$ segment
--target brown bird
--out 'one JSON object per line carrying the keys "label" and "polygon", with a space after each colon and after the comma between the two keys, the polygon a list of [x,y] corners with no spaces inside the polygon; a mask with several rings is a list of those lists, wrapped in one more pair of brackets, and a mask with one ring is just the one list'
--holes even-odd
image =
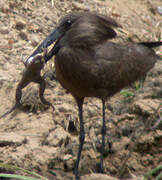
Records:
{"label": "brown bird", "polygon": [[102,126],[102,141],[100,167],[100,172],[104,173],[103,162],[103,155],[105,143],[105,135],[106,131],[105,118],[105,101],[123,88],[129,85],[133,82],[146,75],[147,72],[152,68],[159,57],[156,54],[151,48],[162,45],[162,42],[148,42],[134,43],[130,42],[124,43],[115,43],[108,40],[116,37],[116,33],[113,28],[117,28],[121,26],[119,24],[109,17],[100,14],[88,12],[75,12],[67,15],[61,20],[59,24],[42,43],[30,57],[34,56],[38,53],[42,51],[42,48],[46,48],[56,41],[56,43],[48,54],[45,60],[48,61],[52,56],[56,55],[55,61],[56,75],[58,80],[64,88],[70,92],[75,99],[78,106],[80,125],[79,149],[74,170],[75,178],[79,180],[78,169],[79,163],[84,142],[85,137],[83,115],[83,103],[85,97],[95,97],[102,100],[103,125]]}

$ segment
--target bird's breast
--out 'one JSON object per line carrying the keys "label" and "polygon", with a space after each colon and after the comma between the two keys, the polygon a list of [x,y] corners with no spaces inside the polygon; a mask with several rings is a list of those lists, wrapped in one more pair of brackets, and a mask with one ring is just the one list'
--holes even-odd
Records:
{"label": "bird's breast", "polygon": [[84,50],[80,49],[76,49],[64,48],[56,55],[55,63],[56,73],[57,78],[63,87],[73,94],[74,96],[83,97],[100,97],[100,94],[104,95],[105,89],[105,88],[102,89],[99,85],[98,81],[99,77],[97,74],[98,68],[99,70],[99,65],[95,60],[95,59],[91,53],[91,52]]}

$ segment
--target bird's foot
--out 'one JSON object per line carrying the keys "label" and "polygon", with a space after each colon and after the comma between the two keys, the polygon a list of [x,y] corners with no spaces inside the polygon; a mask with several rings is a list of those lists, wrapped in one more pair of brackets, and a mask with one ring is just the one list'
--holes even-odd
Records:
{"label": "bird's foot", "polygon": [[108,144],[109,148],[108,153],[111,154],[113,153],[112,146],[112,142],[108,142]]}
{"label": "bird's foot", "polygon": [[100,173],[104,173],[104,168],[102,163],[97,163],[97,172]]}
{"label": "bird's foot", "polygon": [[76,170],[74,170],[75,180],[80,180],[80,178],[78,174],[78,171]]}

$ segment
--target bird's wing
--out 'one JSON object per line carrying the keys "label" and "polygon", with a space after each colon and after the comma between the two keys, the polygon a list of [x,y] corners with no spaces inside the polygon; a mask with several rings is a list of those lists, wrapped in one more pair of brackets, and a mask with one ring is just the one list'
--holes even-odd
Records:
{"label": "bird's wing", "polygon": [[[99,83],[105,85],[105,87],[110,87],[114,88],[118,86],[115,84],[119,84],[121,87],[128,85],[134,81],[145,75],[154,65],[157,59],[157,56],[153,50],[144,46],[144,45],[132,43],[120,44],[118,44],[110,42],[106,42],[105,44],[99,45],[95,47],[96,57],[95,55],[95,60],[98,65],[97,77],[98,76],[99,77],[98,81],[105,81],[105,83],[101,82]],[[107,79],[107,81],[104,80]]]}

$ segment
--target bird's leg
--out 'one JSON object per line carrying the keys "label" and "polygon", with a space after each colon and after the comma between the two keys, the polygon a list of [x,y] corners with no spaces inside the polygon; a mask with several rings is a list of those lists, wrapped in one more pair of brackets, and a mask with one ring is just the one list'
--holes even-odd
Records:
{"label": "bird's leg", "polygon": [[105,139],[106,131],[105,116],[105,102],[106,101],[102,100],[102,115],[103,119],[102,122],[103,120],[102,125],[102,131],[101,129],[102,138],[101,153],[100,162],[99,167],[99,171],[100,173],[104,173],[103,161],[103,157],[105,144]]}
{"label": "bird's leg", "polygon": [[83,117],[83,104],[84,98],[77,98],[75,97],[78,107],[79,114],[80,126],[80,131],[79,144],[79,148],[77,156],[77,158],[74,169],[75,179],[78,180],[80,179],[78,174],[78,170],[80,158],[84,142],[85,136],[84,126]]}

